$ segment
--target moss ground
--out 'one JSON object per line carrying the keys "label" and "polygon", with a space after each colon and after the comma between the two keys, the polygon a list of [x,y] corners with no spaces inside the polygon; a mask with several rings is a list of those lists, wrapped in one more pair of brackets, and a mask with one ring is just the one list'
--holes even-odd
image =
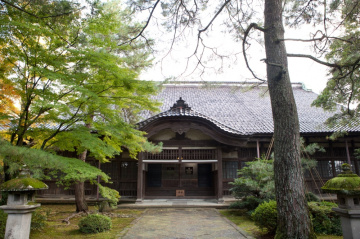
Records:
{"label": "moss ground", "polygon": [[[117,209],[111,212],[107,215],[111,217],[112,223],[112,230],[96,234],[82,234],[78,229],[78,223],[81,217],[75,217],[70,220],[70,224],[68,225],[61,221],[71,215],[75,212],[75,205],[42,205],[41,210],[48,213],[48,218],[46,227],[40,231],[32,231],[30,235],[30,239],[60,239],[69,238],[73,239],[90,238],[100,238],[104,239],[117,238],[121,235],[122,231],[131,224],[131,222],[141,215],[143,212],[143,210],[122,209]],[[91,212],[97,209],[94,207],[90,207]]]}
{"label": "moss ground", "polygon": [[[250,235],[258,239],[273,239],[275,235],[268,235],[266,231],[267,230],[262,230],[254,224],[253,220],[251,218],[246,212],[246,210],[228,209],[226,210],[219,210],[221,214],[237,225],[239,227],[245,231]],[[317,239],[341,239],[344,237],[340,236],[322,235],[317,235]]]}

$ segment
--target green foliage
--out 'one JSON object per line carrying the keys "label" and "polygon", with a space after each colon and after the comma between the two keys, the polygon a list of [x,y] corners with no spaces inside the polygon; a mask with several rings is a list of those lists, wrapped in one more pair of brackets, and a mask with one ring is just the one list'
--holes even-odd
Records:
{"label": "green foliage", "polygon": [[0,192],[1,193],[0,206],[2,205],[6,205],[7,204],[8,192],[2,192],[4,191]]}
{"label": "green foliage", "polygon": [[308,204],[311,215],[313,226],[315,233],[319,234],[332,235],[342,235],[342,232],[340,218],[332,209],[333,208],[337,207],[337,204],[329,202],[321,201],[323,202],[309,202]]}
{"label": "green foliage", "polygon": [[99,188],[99,191],[100,193],[103,197],[108,199],[109,206],[113,208],[116,207],[118,202],[120,198],[119,192],[113,189],[106,187],[102,186],[101,184],[97,184]]}
{"label": "green foliage", "polygon": [[277,206],[276,201],[272,200],[268,201],[270,202],[264,202],[257,207],[252,215],[252,217],[256,225],[260,227],[262,229],[266,229],[269,234],[275,234],[277,226]]}
{"label": "green foliage", "polygon": [[4,155],[4,163],[9,164],[9,172],[14,175],[20,167],[21,168],[25,163],[32,173],[34,178],[42,179],[47,177],[44,173],[45,170],[49,170],[53,172],[52,176],[55,177],[57,172],[63,172],[62,178],[58,178],[59,181],[65,184],[70,184],[76,181],[84,181],[86,180],[95,181],[99,175],[103,181],[108,182],[109,176],[104,173],[99,169],[88,164],[78,159],[63,157],[46,152],[42,150],[35,149],[31,149],[23,147],[14,146],[7,142],[0,139],[0,155]]}
{"label": "green foliage", "polygon": [[330,126],[338,128],[345,125],[354,126],[359,125],[359,114],[360,106],[358,103],[360,99],[360,83],[358,79],[360,78],[360,68],[358,62],[360,58],[360,38],[359,23],[356,19],[360,13],[359,5],[353,1],[346,1],[337,4],[336,8],[341,8],[347,13],[350,9],[352,14],[348,14],[344,20],[344,29],[343,34],[331,42],[330,50],[326,57],[329,62],[343,66],[341,67],[333,68],[329,70],[330,79],[329,79],[325,88],[313,103],[316,107],[321,107],[329,111],[333,111],[337,110],[336,114],[335,114],[326,121]]}
{"label": "green foliage", "polygon": [[[1,69],[6,65],[6,71],[1,71],[1,78],[15,90],[20,106],[18,112],[6,111],[2,113],[9,123],[5,124],[6,131],[2,133],[4,138],[19,146],[24,145],[53,152],[64,150],[78,153],[89,152],[89,155],[104,163],[127,148],[134,159],[139,151],[159,151],[162,147],[148,142],[143,132],[137,130],[133,123],[139,120],[138,112],[146,110],[155,112],[157,104],[149,97],[155,93],[158,87],[154,82],[137,80],[142,69],[150,65],[149,55],[145,44],[139,40],[134,40],[131,45],[119,44],[130,38],[138,25],[133,23],[127,12],[122,10],[118,2],[103,3],[99,1],[71,1],[37,0],[29,4],[19,2],[22,12],[8,4],[2,5],[4,9],[0,15],[0,32],[2,36],[0,40]],[[87,167],[76,168],[83,165],[73,160],[65,162],[48,154],[50,163],[34,158],[33,162],[28,162],[37,176],[43,175],[43,169],[54,168],[50,164],[56,161],[55,168],[60,168],[64,175],[64,181],[83,181],[89,178],[94,178],[94,171]],[[18,160],[19,153],[14,148],[6,157],[2,156],[9,173],[15,174],[24,160]],[[8,91],[9,97],[14,93]],[[82,3],[86,8],[80,8]]]}
{"label": "green foliage", "polygon": [[4,211],[0,209],[0,239],[4,239],[6,226],[7,216],[7,215]]}
{"label": "green foliage", "polygon": [[[330,235],[342,235],[340,219],[338,215],[331,209],[338,206],[334,203],[323,201],[321,202],[309,202],[308,204],[315,233],[319,234]],[[267,229],[268,233],[273,234],[276,232],[277,222],[277,216],[276,201],[270,200],[272,201],[262,203],[257,207],[252,215],[252,217],[256,225],[263,229]]]}
{"label": "green foliage", "polygon": [[43,211],[39,209],[38,209],[33,212],[32,213],[31,226],[31,230],[35,230],[40,231],[46,226],[47,219],[49,215],[50,212],[48,211]]}
{"label": "green foliage", "polygon": [[236,178],[231,184],[234,186],[230,189],[233,195],[237,198],[241,198],[251,196],[262,199],[269,199],[274,198],[275,192],[273,164],[273,160],[258,159],[258,160],[246,163],[246,167],[243,168],[238,171],[239,178]]}
{"label": "green foliage", "polygon": [[315,194],[311,192],[307,192],[305,195],[307,202],[320,202],[320,201],[319,197],[315,195]]}
{"label": "green foliage", "polygon": [[266,200],[265,199],[261,199],[253,196],[247,196],[249,197],[244,197],[243,199],[236,201],[230,204],[229,209],[246,209],[248,214],[251,215],[256,208],[262,203]]}
{"label": "green foliage", "polygon": [[79,229],[82,233],[86,233],[86,234],[103,232],[111,229],[112,225],[111,219],[109,217],[102,215],[97,214],[93,214],[83,218],[79,221]]}
{"label": "green foliage", "polygon": [[[248,210],[252,210],[259,204],[264,201],[271,199],[275,199],[275,192],[274,175],[273,160],[266,160],[263,155],[262,158],[255,160],[257,161],[246,162],[246,166],[238,171],[239,178],[235,178],[234,182],[230,182],[233,186],[230,190],[235,197],[239,199],[244,199],[240,202],[237,202],[232,205],[233,208],[243,208],[247,205],[249,206]],[[305,145],[304,141],[305,140],[301,139],[301,152],[303,156],[301,159],[302,167],[302,171],[310,170],[316,167],[316,160],[310,158],[310,156],[317,152],[324,152],[324,148],[315,143]],[[247,199],[249,196],[249,200]]]}

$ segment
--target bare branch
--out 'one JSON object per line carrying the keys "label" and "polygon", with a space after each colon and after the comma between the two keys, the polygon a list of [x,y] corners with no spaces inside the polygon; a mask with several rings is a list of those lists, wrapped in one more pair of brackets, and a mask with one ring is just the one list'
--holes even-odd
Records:
{"label": "bare branch", "polygon": [[330,63],[323,61],[322,61],[317,58],[310,55],[300,54],[294,54],[288,53],[287,56],[290,57],[291,57],[308,58],[320,64],[330,67],[338,68],[341,67],[337,64]]}
{"label": "bare branch", "polygon": [[246,30],[244,34],[244,38],[242,44],[243,50],[243,54],[246,65],[249,70],[254,77],[255,78],[259,80],[264,82],[265,80],[258,77],[256,75],[251,68],[249,64],[247,59],[245,46],[246,40],[247,37],[251,29],[254,28],[259,30],[263,32],[265,32],[265,28],[263,28],[259,26],[255,23],[251,23],[247,29]]}
{"label": "bare branch", "polygon": [[155,10],[157,6],[157,5],[160,1],[161,0],[157,0],[153,7],[152,6],[152,11],[151,11],[149,16],[146,22],[146,23],[139,33],[134,37],[127,41],[123,43],[119,44],[119,46],[125,45],[126,44],[130,44],[135,40],[141,36],[145,38],[146,39],[143,35],[142,35],[145,30],[148,26]]}
{"label": "bare branch", "polygon": [[333,39],[342,41],[347,42],[351,44],[353,44],[353,41],[346,39],[335,37],[331,37],[323,35],[322,37],[310,39],[298,39],[292,38],[282,39],[278,39],[278,41],[293,41],[306,42],[321,41],[326,38],[327,39]]}
{"label": "bare branch", "polygon": [[208,24],[207,24],[205,28],[198,30],[198,35],[197,42],[195,50],[193,54],[195,55],[198,49],[200,40],[202,40],[201,35],[201,33],[207,31],[207,29],[211,26],[214,21],[222,11],[225,7],[231,0],[227,0],[220,8],[213,17]]}
{"label": "bare branch", "polygon": [[213,22],[222,11],[225,7],[231,0],[227,0],[216,13],[214,16],[205,28],[199,30],[198,36],[200,36],[201,33],[205,31],[211,26]]}

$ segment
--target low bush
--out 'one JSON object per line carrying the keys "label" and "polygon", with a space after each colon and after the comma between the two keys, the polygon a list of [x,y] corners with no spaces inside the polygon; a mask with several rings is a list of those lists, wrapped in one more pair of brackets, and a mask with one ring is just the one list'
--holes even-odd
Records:
{"label": "low bush", "polygon": [[332,212],[332,208],[337,207],[337,204],[329,202],[321,201],[323,202],[310,202],[308,203],[309,207],[309,210],[311,214],[313,226],[315,233],[319,234],[330,235],[342,235],[342,232],[340,218],[333,210]]}
{"label": "low bush", "polygon": [[277,225],[277,208],[276,201],[272,200],[268,201],[270,202],[264,202],[257,207],[252,215],[252,217],[256,225],[263,229],[265,228],[269,234],[275,234]]}
{"label": "low bush", "polygon": [[[328,235],[342,235],[341,224],[339,216],[331,209],[338,206],[337,204],[329,202],[321,201],[323,202],[309,202],[308,204],[312,222],[315,233],[319,234]],[[272,234],[276,232],[277,222],[277,218],[276,201],[269,201],[261,204],[257,207],[252,215],[252,217],[256,225],[263,229],[267,229],[268,233]]]}
{"label": "low bush", "polygon": [[112,223],[110,218],[106,216],[97,214],[93,214],[83,218],[79,221],[79,228],[81,232],[88,234],[93,233],[97,233],[105,231],[110,230],[112,226]]}
{"label": "low bush", "polygon": [[7,204],[8,192],[0,192],[1,194],[0,203],[0,207],[2,205],[6,205]]}
{"label": "low bush", "polygon": [[7,218],[7,214],[2,210],[0,210],[0,239],[4,239],[5,235],[5,231]]}
{"label": "low bush", "polygon": [[264,199],[257,198],[253,196],[249,196],[241,200],[231,203],[229,206],[230,209],[247,209],[249,214],[251,215],[256,208],[263,202],[264,202]]}
{"label": "low bush", "polygon": [[307,202],[320,202],[320,201],[319,197],[315,195],[315,194],[311,192],[307,192],[305,195]]}
{"label": "low bush", "polygon": [[31,226],[31,230],[36,230],[41,231],[46,225],[46,223],[49,213],[48,211],[34,210],[36,211],[32,212]]}

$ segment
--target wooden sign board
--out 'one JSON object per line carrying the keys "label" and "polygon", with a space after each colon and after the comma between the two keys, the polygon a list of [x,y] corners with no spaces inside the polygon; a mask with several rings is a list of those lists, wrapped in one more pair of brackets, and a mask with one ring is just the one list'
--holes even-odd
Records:
{"label": "wooden sign board", "polygon": [[176,197],[184,197],[185,195],[185,190],[176,190]]}

